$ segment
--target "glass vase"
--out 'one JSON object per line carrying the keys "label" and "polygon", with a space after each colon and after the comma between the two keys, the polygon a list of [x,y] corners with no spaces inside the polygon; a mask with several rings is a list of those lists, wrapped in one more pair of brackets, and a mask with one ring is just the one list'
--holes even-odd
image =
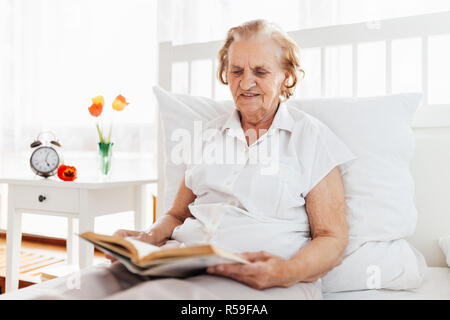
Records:
{"label": "glass vase", "polygon": [[99,142],[99,166],[100,172],[103,177],[107,177],[110,172],[112,160],[112,151],[114,143],[110,142],[110,143]]}

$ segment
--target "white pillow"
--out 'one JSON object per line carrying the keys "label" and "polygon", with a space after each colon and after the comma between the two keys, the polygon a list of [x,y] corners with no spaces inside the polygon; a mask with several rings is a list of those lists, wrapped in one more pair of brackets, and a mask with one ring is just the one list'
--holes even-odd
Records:
{"label": "white pillow", "polygon": [[225,113],[231,113],[234,107],[232,101],[223,101],[219,102],[205,97],[198,97],[182,94],[174,94],[154,85],[153,90],[158,102],[160,116],[163,134],[163,146],[165,162],[164,163],[164,196],[162,200],[163,213],[169,210],[174,200],[186,168],[186,164],[178,164],[173,162],[173,157],[170,156],[172,149],[180,142],[172,140],[172,134],[178,129],[185,129],[192,133],[194,120],[200,120],[205,123]]}
{"label": "white pillow", "polygon": [[446,236],[448,237],[441,237],[438,242],[440,247],[444,254],[446,258],[446,262],[449,267],[450,267],[450,236]]}
{"label": "white pillow", "polygon": [[418,93],[362,98],[347,98],[300,100],[292,101],[288,103],[323,121],[353,152],[358,159],[340,167],[343,179],[346,197],[346,211],[349,230],[349,244],[344,255],[344,262],[322,278],[323,292],[331,292],[368,289],[366,280],[370,278],[371,268],[379,270],[382,276],[379,285],[387,289],[411,289],[420,285],[426,266],[423,256],[405,240],[398,240],[413,234],[417,223],[417,212],[414,200],[414,183],[409,167],[409,163],[414,153],[415,138],[410,125],[413,115],[423,96]]}
{"label": "white pillow", "polygon": [[427,266],[424,258],[420,252],[418,251],[404,239],[399,239],[391,241],[387,241],[367,242],[351,253],[345,255],[342,263],[322,278],[322,291],[328,293],[346,291],[355,291],[373,289],[405,290],[418,288],[422,283]]}
{"label": "white pillow", "polygon": [[361,98],[347,98],[300,100],[289,101],[290,105],[298,108],[319,119],[331,129],[349,148],[356,155],[357,159],[349,164],[341,166],[347,202],[347,213],[349,224],[349,235],[353,241],[346,251],[351,252],[367,241],[387,241],[403,238],[412,234],[415,229],[417,218],[417,213],[414,201],[414,183],[409,167],[409,163],[413,156],[415,144],[415,138],[410,125],[412,117],[421,99],[421,94],[400,94],[388,96]]}
{"label": "white pillow", "polygon": [[[404,240],[394,241],[410,235],[414,232],[417,219],[417,213],[414,203],[414,185],[409,166],[414,150],[414,136],[410,127],[411,119],[421,99],[421,94],[401,94],[379,97],[299,100],[288,101],[289,104],[310,114],[323,122],[353,151],[357,159],[340,167],[346,195],[347,219],[349,227],[349,245],[346,250],[343,263],[322,279],[324,292],[330,292],[367,289],[365,278],[368,266],[372,266],[376,262],[382,274],[380,287],[391,289],[407,289],[416,287],[420,284],[426,264],[424,258]],[[170,93],[158,87],[154,87],[154,92],[157,98],[165,136],[164,147],[167,160],[175,142],[168,139],[176,128],[191,130],[193,120],[209,121],[223,113],[232,111],[234,107],[232,101],[217,101],[208,98]],[[164,213],[170,208],[185,170],[184,165],[176,165],[166,160],[165,168]],[[351,261],[359,261],[358,265]]]}

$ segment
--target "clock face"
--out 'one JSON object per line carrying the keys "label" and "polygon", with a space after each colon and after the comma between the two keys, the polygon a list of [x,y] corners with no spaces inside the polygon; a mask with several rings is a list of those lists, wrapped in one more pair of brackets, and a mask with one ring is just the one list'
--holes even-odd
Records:
{"label": "clock face", "polygon": [[30,163],[31,167],[35,170],[37,174],[46,175],[50,175],[58,168],[60,160],[58,154],[54,148],[48,147],[41,147],[36,149],[31,156]]}

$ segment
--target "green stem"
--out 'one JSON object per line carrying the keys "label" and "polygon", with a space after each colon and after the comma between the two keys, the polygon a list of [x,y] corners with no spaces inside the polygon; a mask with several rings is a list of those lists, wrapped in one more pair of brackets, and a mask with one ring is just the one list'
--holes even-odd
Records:
{"label": "green stem", "polygon": [[112,122],[110,128],[108,138],[107,144],[108,143],[112,142],[111,141],[112,126]]}
{"label": "green stem", "polygon": [[110,129],[109,131],[107,143],[110,143],[111,141],[112,128],[114,123],[115,116],[115,112],[113,112],[113,113],[110,125]]}
{"label": "green stem", "polygon": [[100,142],[104,142],[104,139],[98,123],[96,125],[99,136]]}

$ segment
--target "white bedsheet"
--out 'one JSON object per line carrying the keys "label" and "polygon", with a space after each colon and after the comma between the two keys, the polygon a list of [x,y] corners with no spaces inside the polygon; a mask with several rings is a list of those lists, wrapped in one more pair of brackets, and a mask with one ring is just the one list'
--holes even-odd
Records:
{"label": "white bedsheet", "polygon": [[[324,294],[324,299],[329,300],[423,300],[450,300],[450,268],[443,268],[431,267],[427,269],[422,286],[418,289],[406,291],[378,290],[371,290],[347,292]],[[19,290],[7,295],[0,295],[0,300],[5,299],[32,299],[43,294],[49,289],[66,281],[64,277],[54,280],[45,282],[39,285],[31,286],[25,289]]]}
{"label": "white bedsheet", "polygon": [[324,294],[324,299],[329,300],[450,300],[450,268],[445,268],[432,267],[427,268],[422,286],[419,289],[403,291],[383,290],[376,290],[354,291],[350,292],[328,293]]}

